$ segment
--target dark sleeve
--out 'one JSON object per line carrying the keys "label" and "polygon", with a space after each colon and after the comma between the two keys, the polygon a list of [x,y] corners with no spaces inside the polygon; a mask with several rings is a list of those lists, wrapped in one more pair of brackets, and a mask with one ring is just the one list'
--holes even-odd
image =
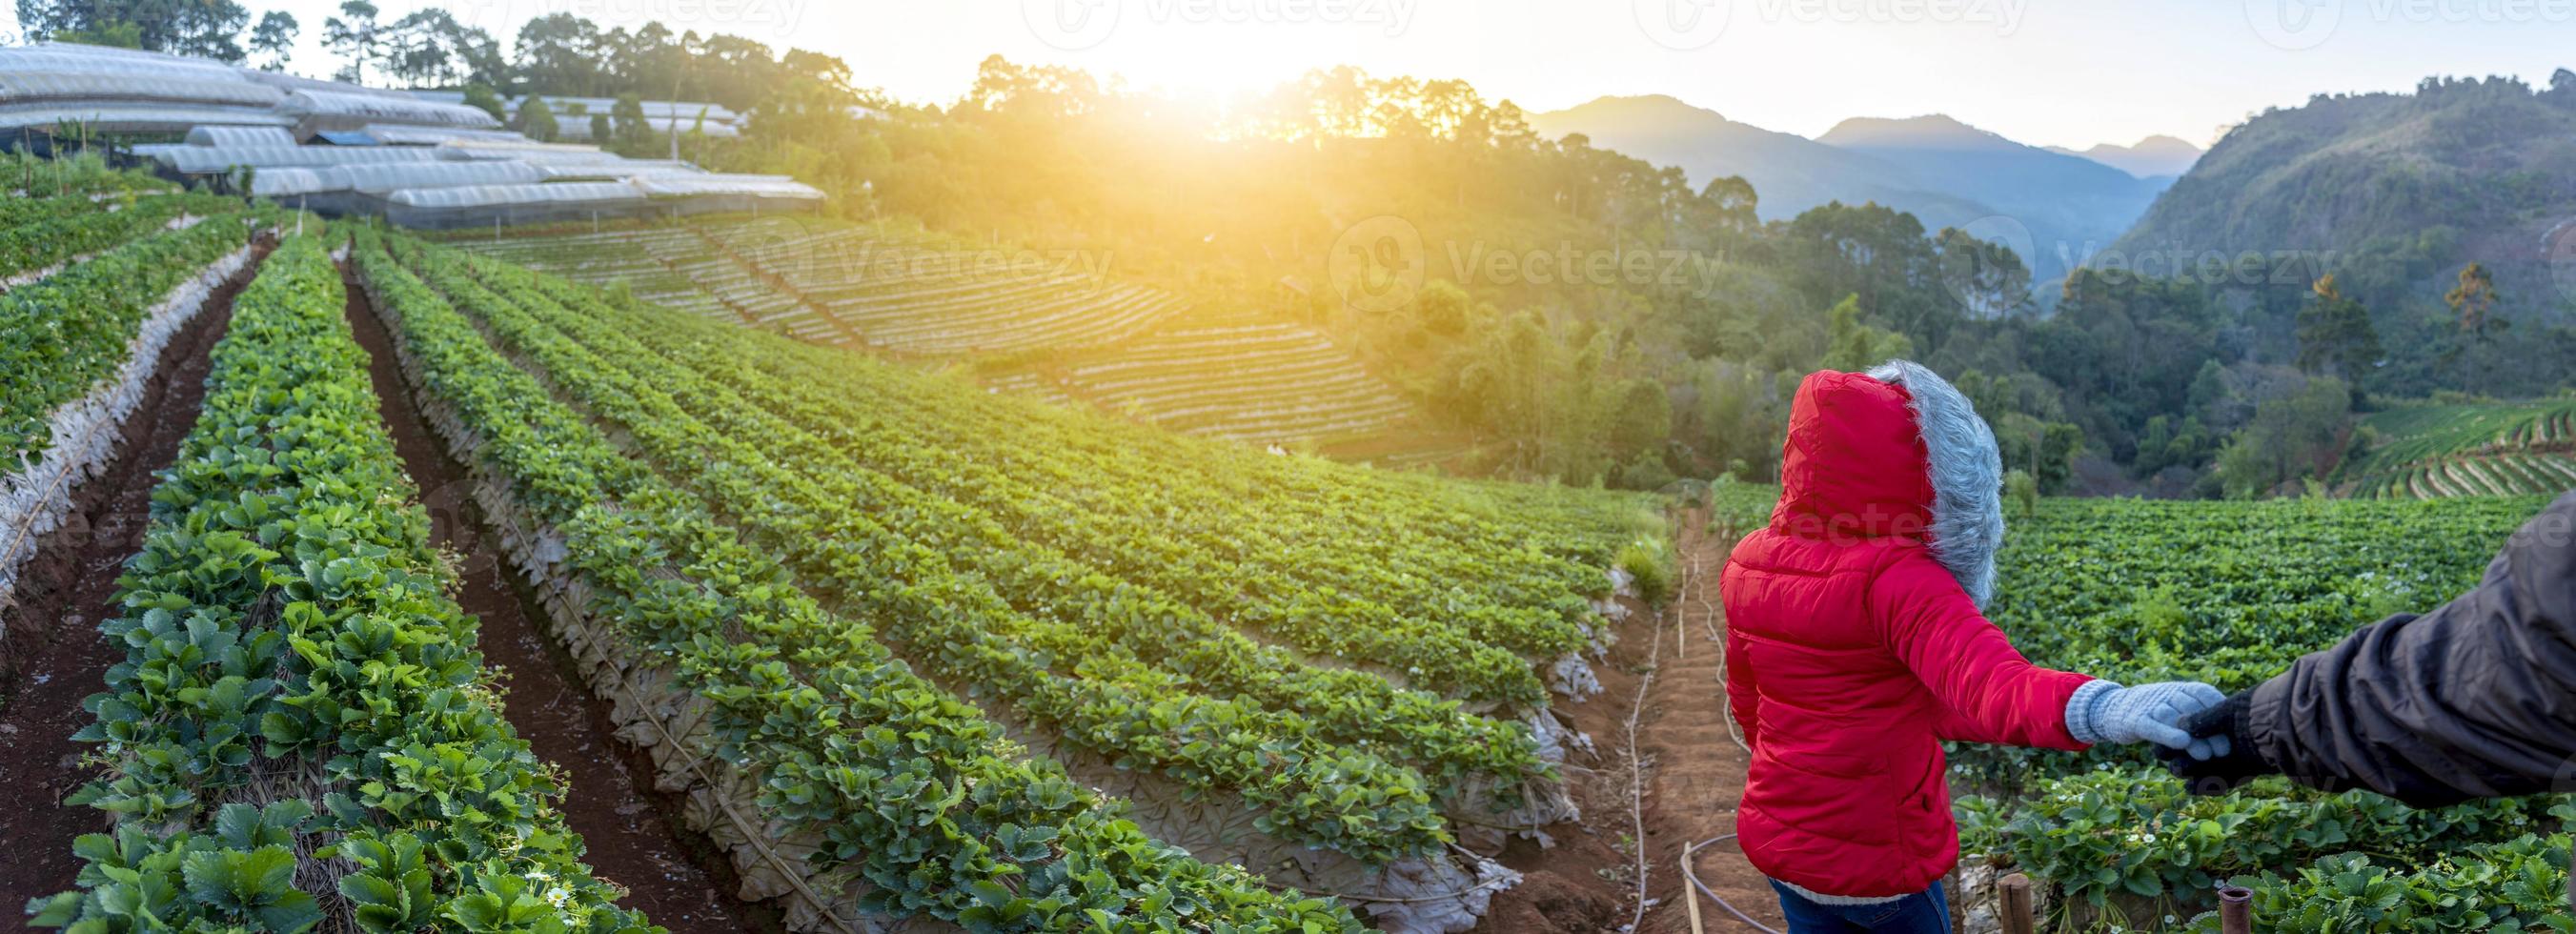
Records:
{"label": "dark sleeve", "polygon": [[2330,649],[2310,654],[2252,692],[2241,731],[2271,763],[2297,781],[2326,789],[2367,788],[2425,808],[2469,799],[2576,790],[2576,637],[2576,492],[2561,497],[2515,533],[2477,588],[2423,615],[2398,615],[2365,627]]}

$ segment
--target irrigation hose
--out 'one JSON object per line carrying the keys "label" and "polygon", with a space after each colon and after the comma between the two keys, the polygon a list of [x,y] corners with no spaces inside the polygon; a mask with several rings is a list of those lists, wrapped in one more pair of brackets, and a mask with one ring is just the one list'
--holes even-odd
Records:
{"label": "irrigation hose", "polygon": [[1782,932],[1763,924],[1744,913],[1705,885],[1697,878],[1688,855],[1699,850],[1736,837],[1735,833],[1728,833],[1685,847],[1685,857],[1681,861],[1681,869],[1689,885],[1743,923],[1766,934],[1784,934]]}
{"label": "irrigation hose", "polygon": [[[1766,934],[1784,934],[1752,918],[1709,888],[1697,878],[1692,862],[1692,855],[1715,844],[1736,838],[1736,833],[1727,833],[1686,846],[1679,862],[1681,871],[1689,885],[1742,923]],[[1726,723],[1732,740],[1749,754],[1750,750],[1732,713],[1732,708],[1730,703],[1726,711]],[[1703,612],[1702,623],[1710,628],[1710,636],[1720,647],[1721,671],[1725,667],[1724,642],[1710,622],[1712,615]],[[1706,610],[1705,595],[1703,590],[1701,607]],[[1721,698],[1725,692],[1721,681]],[[1684,892],[1685,898],[1691,897],[1690,893]]]}

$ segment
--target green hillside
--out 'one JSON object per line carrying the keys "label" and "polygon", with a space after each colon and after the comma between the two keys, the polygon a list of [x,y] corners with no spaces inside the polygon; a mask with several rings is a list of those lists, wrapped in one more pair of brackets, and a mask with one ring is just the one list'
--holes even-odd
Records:
{"label": "green hillside", "polygon": [[2265,111],[2233,129],[2161,196],[2113,250],[2132,256],[2262,253],[2318,251],[2351,292],[2386,317],[2404,300],[2437,304],[2462,265],[2475,260],[2491,267],[2513,313],[2546,321],[2566,321],[2570,299],[2551,274],[2548,248],[2576,201],[2576,74],[2561,70],[2548,90],[2537,91],[2518,81],[2426,79],[2413,94],[2318,95],[2301,107]]}

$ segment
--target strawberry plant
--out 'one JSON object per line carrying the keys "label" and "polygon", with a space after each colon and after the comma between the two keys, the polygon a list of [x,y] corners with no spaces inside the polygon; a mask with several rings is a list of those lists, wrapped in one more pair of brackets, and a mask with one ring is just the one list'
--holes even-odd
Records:
{"label": "strawberry plant", "polygon": [[[98,744],[111,772],[70,799],[114,815],[116,831],[81,838],[79,888],[30,905],[36,925],[81,930],[308,930],[336,912],[360,930],[460,929],[631,932],[659,931],[613,902],[620,893],[581,865],[581,844],[554,810],[555,781],[501,717],[474,642],[476,624],[446,594],[453,581],[429,543],[428,520],[380,422],[363,354],[346,328],[338,274],[315,238],[285,241],[237,299],[231,326],[215,350],[202,412],[154,495],[145,544],[118,581],[124,613],[101,627],[128,652],[86,706],[98,718],[76,737]],[[357,867],[327,894],[300,886],[314,864],[342,860]],[[239,801],[291,792],[260,810]]]}
{"label": "strawberry plant", "polygon": [[[618,452],[600,432],[491,347],[472,323],[363,234],[353,260],[391,320],[425,392],[450,408],[476,440],[471,457],[562,536],[565,566],[591,593],[590,615],[678,670],[678,687],[712,703],[712,755],[755,776],[762,815],[819,836],[825,844],[810,861],[817,871],[853,871],[870,884],[865,907],[891,916],[931,915],[979,930],[1043,930],[1080,924],[1118,930],[1171,930],[1202,923],[1239,930],[1341,930],[1355,925],[1330,902],[1270,891],[1242,869],[1205,864],[1143,835],[1113,802],[1075,783],[1050,761],[1022,759],[980,713],[913,674],[856,618],[836,615],[805,596],[791,570],[743,541],[690,497]],[[518,895],[492,891],[493,907],[504,910]]]}

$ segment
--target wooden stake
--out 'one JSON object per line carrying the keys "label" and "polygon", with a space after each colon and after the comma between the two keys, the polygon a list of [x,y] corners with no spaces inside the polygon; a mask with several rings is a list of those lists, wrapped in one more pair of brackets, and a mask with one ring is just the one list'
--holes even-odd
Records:
{"label": "wooden stake", "polygon": [[1694,844],[1686,842],[1681,857],[1681,866],[1686,885],[1680,895],[1686,901],[1688,919],[1692,934],[1705,934],[1698,900],[1699,894],[1691,884],[1694,878],[1691,868],[1691,860]]}
{"label": "wooden stake", "polygon": [[2026,875],[2016,872],[2005,876],[1998,882],[1998,915],[2004,934],[2033,934],[2036,928],[2031,891],[2031,882]]}
{"label": "wooden stake", "polygon": [[2253,893],[2248,889],[2234,886],[2223,886],[2219,888],[2221,922],[2223,934],[2253,934],[2250,900]]}

